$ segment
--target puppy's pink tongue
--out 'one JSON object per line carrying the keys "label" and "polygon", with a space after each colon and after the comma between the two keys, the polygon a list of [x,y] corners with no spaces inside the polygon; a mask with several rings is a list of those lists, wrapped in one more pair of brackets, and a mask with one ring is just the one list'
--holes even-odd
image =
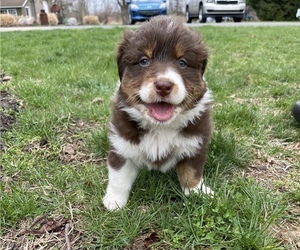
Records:
{"label": "puppy's pink tongue", "polygon": [[162,102],[158,102],[160,103],[155,103],[147,104],[147,107],[149,111],[149,115],[153,118],[159,121],[163,122],[169,120],[173,115],[174,109],[174,105],[168,103]]}

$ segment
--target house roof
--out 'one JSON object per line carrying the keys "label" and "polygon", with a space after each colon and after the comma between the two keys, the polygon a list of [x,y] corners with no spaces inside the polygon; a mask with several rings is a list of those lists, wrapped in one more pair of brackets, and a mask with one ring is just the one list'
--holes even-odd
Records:
{"label": "house roof", "polygon": [[26,4],[27,0],[1,0],[1,8],[8,8],[15,7],[19,7],[19,8],[24,6]]}

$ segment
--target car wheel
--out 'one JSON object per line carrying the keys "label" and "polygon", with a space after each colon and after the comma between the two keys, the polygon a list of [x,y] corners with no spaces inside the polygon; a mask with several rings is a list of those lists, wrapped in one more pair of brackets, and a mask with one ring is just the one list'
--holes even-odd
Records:
{"label": "car wheel", "polygon": [[185,14],[185,18],[187,23],[191,23],[192,21],[191,16],[190,18],[190,14],[188,9],[187,7]]}
{"label": "car wheel", "polygon": [[203,16],[203,7],[204,6],[200,5],[199,10],[199,15],[198,16],[200,24],[201,23],[205,23],[207,18]]}
{"label": "car wheel", "polygon": [[217,23],[221,23],[222,21],[222,17],[215,17],[216,24]]}
{"label": "car wheel", "polygon": [[233,17],[234,22],[241,22],[242,20],[242,18],[237,17]]}

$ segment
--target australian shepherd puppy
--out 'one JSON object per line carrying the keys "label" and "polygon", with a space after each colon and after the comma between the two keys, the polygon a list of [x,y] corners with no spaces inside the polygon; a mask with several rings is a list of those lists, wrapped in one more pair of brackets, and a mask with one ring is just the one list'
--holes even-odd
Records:
{"label": "australian shepherd puppy", "polygon": [[165,16],[158,16],[145,23],[136,31],[126,31],[118,49],[117,60],[120,83],[112,101],[109,129],[109,137],[110,147],[108,157],[108,163],[109,181],[103,202],[108,211],[124,207],[127,203],[130,191],[139,171],[142,166],[163,172],[176,168],[180,184],[184,194],[188,196],[191,191],[213,194],[212,190],[203,184],[203,171],[212,130],[211,113],[211,105],[212,99],[203,77],[208,58],[208,50],[197,33],[185,26],[180,18]]}

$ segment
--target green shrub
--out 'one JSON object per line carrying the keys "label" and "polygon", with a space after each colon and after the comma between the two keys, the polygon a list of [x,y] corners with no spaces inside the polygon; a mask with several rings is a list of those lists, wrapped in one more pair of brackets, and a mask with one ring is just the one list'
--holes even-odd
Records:
{"label": "green shrub", "polygon": [[247,0],[247,4],[251,6],[255,9],[260,20],[265,21],[293,21],[297,20],[296,17],[296,12],[299,7],[300,9],[299,0]]}

